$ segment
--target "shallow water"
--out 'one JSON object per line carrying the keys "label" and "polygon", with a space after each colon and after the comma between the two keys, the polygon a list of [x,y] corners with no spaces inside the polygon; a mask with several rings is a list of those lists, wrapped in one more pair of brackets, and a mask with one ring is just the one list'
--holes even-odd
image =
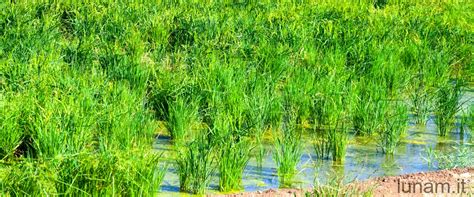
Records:
{"label": "shallow water", "polygon": [[[308,144],[305,148],[298,167],[298,172],[294,186],[296,188],[308,188],[316,184],[322,184],[336,177],[343,177],[345,182],[350,182],[356,180],[364,180],[375,177],[390,175],[398,175],[410,173],[431,171],[437,169],[437,162],[430,163],[425,159],[427,156],[426,148],[431,147],[435,150],[445,153],[451,153],[454,147],[460,144],[472,144],[473,141],[469,135],[469,131],[461,135],[458,123],[457,129],[452,131],[447,137],[439,137],[432,116],[425,126],[418,126],[413,123],[410,123],[407,134],[403,139],[401,143],[392,157],[387,156],[377,149],[376,139],[369,139],[366,137],[351,137],[347,149],[345,160],[343,164],[336,164],[328,160],[318,160],[315,156],[312,145]],[[276,165],[272,158],[271,145],[266,145],[267,153],[265,157],[262,169],[258,169],[256,159],[252,158],[246,168],[243,177],[243,183],[244,191],[254,191],[280,187],[276,169]],[[179,192],[179,183],[177,175],[171,164],[162,186],[160,195],[169,196],[179,196],[188,195]],[[170,143],[168,138],[159,138],[155,146],[158,151],[162,151],[167,155],[173,155]],[[218,177],[216,173],[212,178],[208,193],[217,193]],[[467,105],[472,105],[472,101],[470,101]]]}

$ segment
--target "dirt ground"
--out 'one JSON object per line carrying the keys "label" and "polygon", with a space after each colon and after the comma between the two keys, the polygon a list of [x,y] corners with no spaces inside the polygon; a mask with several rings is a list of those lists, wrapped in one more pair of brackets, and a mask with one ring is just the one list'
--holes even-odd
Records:
{"label": "dirt ground", "polygon": [[[349,188],[357,188],[358,192],[369,191],[368,195],[377,196],[449,196],[474,196],[474,167],[470,168],[443,170],[432,172],[425,172],[395,176],[380,177],[364,181],[351,183],[345,186]],[[269,189],[271,190],[252,192],[245,192],[236,194],[218,195],[213,195],[213,197],[221,196],[232,197],[266,197],[279,196],[284,197],[305,196],[305,192],[311,192],[311,189],[306,190],[294,189]],[[347,194],[350,196],[357,196],[362,195],[359,193],[357,194]],[[354,191],[353,189],[349,189],[348,191]],[[320,196],[326,196],[325,194]]]}

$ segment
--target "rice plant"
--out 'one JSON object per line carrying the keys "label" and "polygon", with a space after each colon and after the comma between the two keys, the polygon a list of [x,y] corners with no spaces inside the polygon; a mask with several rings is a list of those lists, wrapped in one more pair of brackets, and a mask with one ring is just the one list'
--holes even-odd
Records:
{"label": "rice plant", "polygon": [[198,110],[196,107],[196,102],[194,101],[187,100],[179,96],[176,100],[169,105],[169,111],[168,109],[169,115],[167,125],[167,127],[174,142],[178,144],[182,144],[186,139],[191,132],[192,134],[193,125],[197,122],[198,116]]}
{"label": "rice plant", "polygon": [[266,87],[267,83],[262,79],[256,78],[254,82],[251,85],[253,94],[249,97],[247,102],[249,106],[246,108],[248,109],[247,120],[249,123],[249,129],[252,134],[251,135],[255,137],[255,142],[256,146],[254,150],[257,152],[255,155],[257,162],[258,167],[261,169],[263,164],[263,159],[265,155],[266,151],[264,145],[263,139],[265,132],[270,126],[268,122],[271,104],[271,96],[268,87]]}
{"label": "rice plant", "polygon": [[342,162],[340,161],[344,161],[345,154],[349,135],[343,119],[338,115],[329,117],[331,118],[330,124],[325,126],[324,129],[317,129],[315,137],[316,138],[313,144],[316,156],[320,159],[327,159],[332,158],[332,160]]}
{"label": "rice plant", "polygon": [[318,135],[314,141],[313,143],[313,147],[317,158],[320,159],[329,159],[331,155],[331,144],[329,141],[328,137],[324,134],[322,135]]}
{"label": "rice plant", "polygon": [[213,171],[214,160],[213,153],[214,148],[205,135],[207,134],[200,134],[194,141],[190,142],[187,146],[179,147],[177,156],[176,161],[176,167],[179,177],[180,191],[190,192],[196,194],[204,194],[205,191],[209,184],[210,178]]}
{"label": "rice plant", "polygon": [[369,81],[361,81],[359,84],[358,92],[357,96],[351,105],[352,118],[352,122],[355,131],[357,135],[371,135],[377,131],[380,127],[383,121],[383,116],[385,112],[386,108],[386,94],[384,88],[375,84],[377,82]]}
{"label": "rice plant", "polygon": [[242,131],[242,128],[239,128],[238,121],[231,115],[227,112],[218,112],[215,117],[212,130],[212,133],[210,141],[220,148],[216,150],[217,166],[219,170],[219,190],[225,192],[241,190],[243,172],[250,158],[250,154],[252,149],[252,143],[246,131]]}
{"label": "rice plant", "polygon": [[474,105],[471,104],[469,108],[469,111],[467,115],[466,116],[466,123],[470,130],[473,136],[474,136]]}
{"label": "rice plant", "polygon": [[414,88],[411,92],[410,90],[409,98],[411,102],[411,111],[413,112],[414,118],[416,123],[424,125],[428,120],[431,110],[432,112],[433,97],[431,92],[427,85],[423,83],[423,79],[422,76],[417,76],[419,77],[415,77],[415,83]]}
{"label": "rice plant", "polygon": [[464,136],[466,132],[469,132],[470,130],[471,136],[471,140],[473,140],[474,132],[473,130],[474,126],[474,105],[472,105],[472,101],[471,100],[467,100],[466,103],[467,103],[471,102],[469,106],[467,108],[463,108],[460,113],[461,113],[459,123],[460,123],[459,128],[461,137],[462,136]]}
{"label": "rice plant", "polygon": [[472,145],[463,145],[457,144],[457,146],[452,146],[451,149],[448,153],[436,150],[432,147],[427,147],[425,151],[426,151],[426,157],[423,158],[427,163],[430,167],[434,167],[438,169],[443,169],[464,168],[474,166],[474,162],[472,160],[473,153],[472,152]]}
{"label": "rice plant", "polygon": [[330,78],[320,82],[319,86],[321,92],[315,95],[313,99],[313,104],[312,108],[314,121],[313,130],[316,138],[313,146],[317,157],[321,159],[327,159],[331,158],[335,161],[341,162],[344,160],[348,137],[348,132],[346,116],[347,110],[348,110],[346,104],[350,99],[349,91],[345,82],[345,77],[330,76]]}
{"label": "rice plant", "polygon": [[331,151],[331,155],[334,161],[336,161],[340,162],[344,161],[347,146],[348,138],[347,129],[344,124],[345,123],[339,123],[339,122],[332,128],[330,128],[328,135],[328,139],[330,142]]}
{"label": "rice plant", "polygon": [[391,104],[396,106],[390,106],[388,110],[385,115],[385,120],[383,126],[379,129],[378,139],[379,137],[378,143],[383,152],[387,154],[394,154],[395,151],[402,137],[405,133],[408,119],[407,114],[407,108],[402,104],[399,103],[395,104]]}
{"label": "rice plant", "polygon": [[84,195],[151,195],[157,193],[162,182],[167,168],[159,163],[160,155],[149,152],[149,150],[135,150],[131,153],[127,152],[112,152],[96,154],[84,153],[72,155],[64,155],[46,160],[37,160],[27,159],[15,164],[9,163],[2,163],[3,167],[0,173],[0,180],[2,180],[0,187],[5,194],[16,195],[48,194],[63,195],[79,194]]}
{"label": "rice plant", "polygon": [[301,131],[297,130],[297,126],[295,114],[291,114],[289,118],[282,125],[280,129],[279,134],[275,141],[275,148],[274,152],[273,157],[277,165],[277,170],[279,178],[280,183],[280,187],[290,187],[293,181],[294,177],[296,173],[296,167],[300,160],[303,148],[302,146]]}
{"label": "rice plant", "polygon": [[316,139],[313,145],[316,155],[320,159],[327,159],[332,158],[332,161],[343,162],[345,155],[349,136],[347,128],[344,124],[342,119],[335,120],[333,125],[329,125],[323,130],[319,130],[319,134],[316,135]]}
{"label": "rice plant", "polygon": [[218,162],[219,168],[219,190],[224,192],[235,191],[242,189],[242,180],[243,172],[250,158],[250,152],[252,149],[249,139],[241,138],[243,137],[235,137],[225,138],[223,143],[220,147]]}
{"label": "rice plant", "polygon": [[[469,25],[471,9],[464,0],[444,2],[366,1],[346,1],[337,5],[330,1],[307,2],[231,3],[214,1],[204,4],[197,2],[179,2],[129,1],[113,2],[92,0],[86,2],[0,1],[0,144],[0,194],[45,196],[56,195],[106,195],[155,196],[161,180],[163,162],[152,148],[157,134],[164,132],[159,125],[165,123],[178,153],[177,167],[183,191],[205,193],[213,167],[223,172],[222,190],[233,190],[238,188],[241,171],[248,158],[248,144],[256,145],[255,156],[262,168],[267,138],[276,137],[274,157],[277,162],[282,185],[291,182],[301,151],[300,129],[314,128],[310,135],[314,138],[316,155],[326,159],[343,160],[347,139],[352,127],[357,135],[372,137],[385,136],[379,145],[383,147],[394,147],[400,125],[396,120],[384,120],[393,112],[387,101],[408,99],[417,122],[425,123],[430,113],[434,112],[440,135],[446,135],[455,123],[462,88],[457,83],[444,83],[448,79],[472,81],[472,38]],[[300,110],[288,112],[287,106],[297,106]],[[242,160],[228,160],[234,155],[244,156]],[[414,79],[412,84],[407,84],[405,79]],[[212,128],[203,135],[202,128]],[[230,129],[213,129],[228,125]],[[217,151],[216,146],[226,147]],[[467,124],[473,121],[461,120]]]}
{"label": "rice plant", "polygon": [[436,117],[435,121],[438,129],[438,134],[441,136],[446,136],[453,127],[455,122],[455,116],[459,111],[461,106],[459,102],[462,95],[462,91],[463,83],[462,81],[454,81],[443,85],[438,89],[437,93],[437,97],[434,110]]}

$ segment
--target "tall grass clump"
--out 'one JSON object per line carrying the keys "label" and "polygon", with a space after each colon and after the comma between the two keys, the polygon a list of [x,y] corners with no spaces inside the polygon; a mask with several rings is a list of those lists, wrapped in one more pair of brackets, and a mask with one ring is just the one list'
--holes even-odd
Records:
{"label": "tall grass clump", "polygon": [[418,73],[413,80],[412,88],[409,92],[408,96],[410,101],[411,107],[412,112],[414,117],[415,123],[423,125],[427,122],[433,106],[433,94],[430,87],[425,80],[424,73]]}
{"label": "tall grass clump", "polygon": [[235,137],[231,136],[224,138],[225,142],[223,142],[219,151],[218,166],[220,175],[219,176],[219,190],[223,192],[236,191],[242,189],[242,179],[244,170],[250,158],[250,152],[252,149],[250,142],[250,140],[244,137],[234,136]]}
{"label": "tall grass clump", "polygon": [[160,155],[153,153],[149,150],[134,150],[128,153],[117,151],[96,154],[94,153],[82,153],[71,155],[63,155],[59,157],[51,158],[44,160],[25,159],[15,164],[9,163],[2,163],[2,167],[0,179],[2,180],[0,187],[5,194],[10,195],[50,194],[61,195],[71,195],[75,194],[88,195],[149,195],[158,193],[162,181],[167,168],[160,164]]}
{"label": "tall grass clump", "polygon": [[474,136],[474,105],[472,104],[471,104],[468,110],[469,110],[468,114],[464,117],[466,117],[466,123],[468,127],[471,132],[471,135]]}
{"label": "tall grass clump", "polygon": [[351,97],[348,83],[347,82],[348,75],[336,74],[339,70],[335,70],[331,75],[320,80],[317,86],[318,92],[312,97],[312,104],[313,130],[315,138],[313,146],[317,157],[321,159],[327,159],[332,158],[332,161],[343,162],[345,155],[348,140],[347,115],[348,108],[347,105]]}
{"label": "tall grass clump", "polygon": [[323,127],[322,129],[317,127],[315,137],[316,138],[313,146],[317,157],[321,159],[327,159],[332,158],[333,161],[342,162],[344,161],[348,140],[349,135],[348,133],[348,129],[346,125],[343,113],[343,109],[335,107],[332,112],[328,119],[328,124]]}
{"label": "tall grass clump", "polygon": [[358,93],[357,96],[351,104],[352,122],[356,135],[371,135],[375,133],[380,127],[383,121],[383,116],[385,112],[386,108],[386,91],[384,87],[377,84],[377,82],[365,79],[360,81],[357,89]]}
{"label": "tall grass clump", "polygon": [[205,133],[201,133],[196,139],[185,146],[178,147],[178,152],[176,160],[176,167],[178,174],[180,187],[180,191],[190,192],[196,194],[204,194],[206,189],[209,184],[211,175],[213,171],[214,158],[213,155],[214,146],[208,140]]}
{"label": "tall grass clump", "polygon": [[[158,193],[162,181],[167,170],[167,166],[161,164],[160,159],[161,155],[152,152],[149,150],[136,150],[127,153],[119,152],[111,152],[99,154],[88,154],[74,155],[63,157],[51,162],[57,164],[58,173],[57,174],[56,187],[59,193],[64,194],[73,194],[78,193],[104,195],[114,194],[129,195],[148,195]],[[77,158],[80,158],[79,162],[77,162]]]}
{"label": "tall grass clump", "polygon": [[250,85],[252,92],[248,98],[247,96],[248,111],[247,118],[251,135],[255,138],[255,152],[257,152],[255,155],[257,162],[257,166],[261,169],[263,164],[263,160],[266,152],[263,139],[266,131],[271,127],[271,123],[269,123],[271,106],[272,104],[272,97],[268,82],[266,82],[262,77],[256,77]]}
{"label": "tall grass clump", "polygon": [[301,131],[298,130],[297,125],[295,114],[289,114],[287,118],[282,124],[277,137],[275,141],[275,148],[274,152],[273,157],[277,165],[277,170],[279,178],[280,183],[280,187],[290,187],[293,181],[294,177],[296,173],[296,168],[300,160],[303,148],[302,145],[302,136]]}
{"label": "tall grass clump", "polygon": [[407,110],[406,106],[400,103],[390,104],[394,106],[389,106],[387,111],[385,115],[384,122],[379,131],[378,136],[379,140],[378,141],[379,146],[382,150],[383,153],[390,154],[394,154],[395,151],[403,135],[405,135],[405,131],[407,126],[408,117],[407,116]]}
{"label": "tall grass clump", "polygon": [[243,128],[239,127],[234,116],[227,113],[219,112],[215,118],[212,131],[215,145],[219,147],[216,151],[217,166],[219,171],[219,190],[223,192],[236,191],[242,189],[242,180],[243,172],[250,158],[250,154],[252,149],[252,145],[247,133]]}
{"label": "tall grass clump", "polygon": [[455,115],[459,112],[461,105],[459,102],[462,96],[462,92],[463,82],[458,80],[441,85],[437,91],[437,96],[435,104],[434,111],[436,117],[435,121],[438,129],[438,134],[441,136],[446,136],[453,127],[455,122]]}
{"label": "tall grass clump", "polygon": [[198,114],[197,103],[188,99],[184,99],[180,95],[175,101],[168,105],[169,106],[168,115],[167,127],[170,133],[171,138],[173,139],[176,144],[183,144],[188,136],[188,135],[192,133],[193,126],[197,122]]}
{"label": "tall grass clump", "polygon": [[319,159],[329,159],[331,155],[331,151],[332,147],[327,135],[326,132],[322,132],[322,130],[318,130],[321,132],[317,132],[317,136],[316,134],[315,137],[313,144],[314,149],[316,157]]}
{"label": "tall grass clump", "polygon": [[330,157],[332,146],[330,139],[329,141],[328,128],[328,124],[330,124],[329,117],[331,113],[330,108],[331,101],[329,97],[328,97],[323,94],[318,94],[313,99],[313,103],[312,107],[314,120],[313,123],[314,140],[314,144],[313,144],[316,156],[320,159],[329,159]]}
{"label": "tall grass clump", "polygon": [[348,132],[343,122],[341,123],[338,122],[333,128],[330,128],[328,135],[328,139],[330,142],[331,151],[331,155],[333,159],[333,161],[343,162],[345,157],[348,139]]}

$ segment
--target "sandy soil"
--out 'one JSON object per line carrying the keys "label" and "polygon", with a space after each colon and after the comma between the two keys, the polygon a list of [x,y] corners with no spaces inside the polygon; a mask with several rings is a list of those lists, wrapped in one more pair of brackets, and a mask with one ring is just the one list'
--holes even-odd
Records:
{"label": "sandy soil", "polygon": [[[460,169],[443,170],[434,172],[418,173],[396,176],[380,177],[360,182],[355,182],[348,185],[345,187],[352,188],[357,188],[358,191],[370,191],[371,195],[376,196],[470,196],[474,195],[474,168],[466,168]],[[305,192],[310,191],[310,189],[306,190],[307,191],[296,189],[271,189],[266,191],[248,192],[235,194],[219,195],[211,195],[214,197],[220,196],[233,197],[265,197],[278,196],[285,197],[296,196],[298,197],[305,196]],[[359,196],[360,194],[354,195]]]}
{"label": "sandy soil", "polygon": [[[358,183],[362,188],[373,185],[376,187],[373,192],[375,196],[461,196],[459,195],[465,196],[474,195],[474,168],[467,168],[465,169],[459,169],[443,170],[434,172],[410,174],[390,177],[380,177],[364,182]],[[464,192],[462,192],[463,186],[464,184]]]}

